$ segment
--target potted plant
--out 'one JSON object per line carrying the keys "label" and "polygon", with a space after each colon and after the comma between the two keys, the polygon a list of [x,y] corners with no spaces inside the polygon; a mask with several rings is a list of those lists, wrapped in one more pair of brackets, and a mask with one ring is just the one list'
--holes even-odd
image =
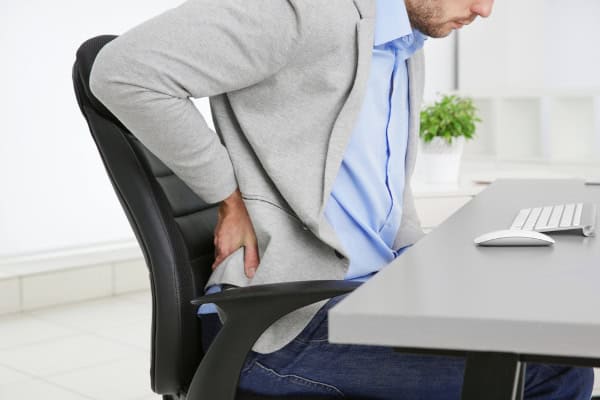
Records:
{"label": "potted plant", "polygon": [[455,95],[446,95],[440,100],[422,110],[421,114],[420,139],[420,161],[424,180],[428,183],[456,183],[458,179],[461,159],[465,141],[474,137],[477,122],[482,122],[477,113],[477,109],[470,98],[462,98]]}

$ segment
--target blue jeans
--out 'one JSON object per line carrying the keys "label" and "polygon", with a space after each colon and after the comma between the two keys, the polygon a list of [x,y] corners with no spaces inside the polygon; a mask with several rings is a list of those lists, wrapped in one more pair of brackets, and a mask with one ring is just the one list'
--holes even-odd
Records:
{"label": "blue jeans", "polygon": [[[327,311],[343,297],[336,297],[325,304],[313,319],[296,338],[282,349],[270,354],[250,353],[241,372],[239,384],[241,389],[259,394],[275,396],[306,395],[341,397],[360,397],[401,400],[418,399],[436,400],[460,398],[465,363],[464,358],[422,355],[411,355],[399,353],[388,347],[332,344],[328,342]],[[527,364],[525,380],[525,398],[533,400],[590,400],[593,384],[593,370],[589,368],[578,368],[553,365]]]}

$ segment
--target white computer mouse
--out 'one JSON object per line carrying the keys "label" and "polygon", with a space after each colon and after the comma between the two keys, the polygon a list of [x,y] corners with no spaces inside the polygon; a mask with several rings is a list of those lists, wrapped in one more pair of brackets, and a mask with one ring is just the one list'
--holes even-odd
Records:
{"label": "white computer mouse", "polygon": [[549,236],[540,232],[523,230],[507,230],[500,230],[487,233],[475,238],[474,243],[481,246],[546,246],[553,245],[556,241]]}

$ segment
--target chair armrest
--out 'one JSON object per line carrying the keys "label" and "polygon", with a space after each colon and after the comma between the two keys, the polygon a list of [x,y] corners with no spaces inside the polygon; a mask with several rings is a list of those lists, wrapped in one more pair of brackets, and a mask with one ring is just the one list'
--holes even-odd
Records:
{"label": "chair armrest", "polygon": [[220,307],[224,314],[224,324],[208,350],[194,375],[189,387],[187,400],[211,399],[234,400],[236,394],[240,372],[248,353],[256,341],[269,326],[290,312],[313,303],[351,292],[362,283],[340,280],[320,280],[260,285],[230,289],[191,300],[193,305],[213,303]]}
{"label": "chair armrest", "polygon": [[241,306],[248,305],[248,301],[252,302],[261,299],[265,299],[269,301],[289,299],[296,301],[301,298],[311,299],[316,295],[321,300],[348,293],[361,285],[361,282],[348,281],[344,280],[318,280],[314,281],[302,281],[259,285],[244,287],[233,287],[220,292],[202,296],[191,301],[192,304],[199,305],[210,303],[214,303],[220,306],[225,306],[226,303],[237,304]]}

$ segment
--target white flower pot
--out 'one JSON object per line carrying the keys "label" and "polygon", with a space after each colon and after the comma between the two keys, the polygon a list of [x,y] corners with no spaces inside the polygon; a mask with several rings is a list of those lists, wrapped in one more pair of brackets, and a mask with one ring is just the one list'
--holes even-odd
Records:
{"label": "white flower pot", "polygon": [[426,183],[449,184],[458,182],[460,168],[460,164],[465,142],[464,137],[453,138],[452,144],[448,144],[446,140],[437,136],[431,142],[427,143],[420,140],[421,153],[420,157],[421,171],[423,178]]}

